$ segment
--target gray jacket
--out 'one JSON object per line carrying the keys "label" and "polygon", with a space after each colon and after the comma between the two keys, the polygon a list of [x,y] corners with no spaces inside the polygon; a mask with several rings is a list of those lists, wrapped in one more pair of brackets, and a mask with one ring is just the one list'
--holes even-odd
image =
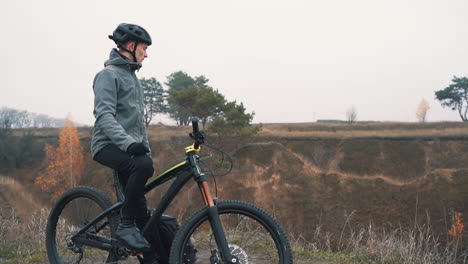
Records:
{"label": "gray jacket", "polygon": [[143,142],[149,148],[149,146],[144,118],[144,100],[143,90],[135,74],[140,65],[127,59],[118,53],[117,49],[113,49],[110,54],[109,60],[105,61],[105,68],[96,74],[93,85],[93,88],[95,97],[94,104],[95,128],[92,137],[91,150],[93,158],[105,145],[114,144],[125,152],[130,144],[137,142]]}

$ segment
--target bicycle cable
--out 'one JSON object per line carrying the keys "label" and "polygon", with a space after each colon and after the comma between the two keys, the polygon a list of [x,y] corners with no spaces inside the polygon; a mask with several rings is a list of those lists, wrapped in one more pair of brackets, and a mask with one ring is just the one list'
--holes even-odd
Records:
{"label": "bicycle cable", "polygon": [[[210,165],[204,160],[201,158],[207,156],[211,156],[209,157],[210,159],[213,155],[212,154],[208,154],[201,156],[200,157],[200,162],[204,164],[208,170],[204,170],[205,174],[213,176],[212,177],[214,182],[215,188],[215,194],[216,198],[218,195],[218,191],[217,186],[216,177],[220,176],[224,176],[228,174],[232,171],[233,165],[232,159],[231,158],[226,152],[219,148],[214,145],[213,145],[206,142],[203,144],[208,148],[212,149],[221,153],[221,160],[218,166],[213,169],[211,169]],[[226,157],[229,162],[229,168],[227,172],[225,173],[219,174],[215,174],[215,171],[221,168],[222,168],[225,163]]]}

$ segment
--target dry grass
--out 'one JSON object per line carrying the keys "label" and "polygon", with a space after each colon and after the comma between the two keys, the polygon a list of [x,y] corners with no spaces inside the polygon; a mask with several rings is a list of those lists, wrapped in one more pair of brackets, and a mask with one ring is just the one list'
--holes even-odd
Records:
{"label": "dry grass", "polygon": [[[322,123],[313,123],[278,123],[262,124],[258,137],[301,137],[334,138],[356,138],[407,137],[411,138],[416,137],[460,137],[468,136],[468,122],[439,122],[417,123],[393,122],[366,122],[350,124]],[[149,137],[152,141],[156,141],[169,140],[180,137],[186,137],[191,130],[191,126],[168,126],[161,124],[156,125],[150,125],[147,129]],[[29,131],[37,136],[45,138],[52,137],[57,137],[59,128],[35,128],[33,129],[15,129],[14,134],[21,135]],[[90,138],[92,133],[93,127],[79,127],[78,132],[81,139]]]}
{"label": "dry grass", "polygon": [[45,209],[39,209],[32,213],[30,215],[29,221],[25,222],[20,221],[14,210],[12,209],[9,217],[2,217],[0,220],[0,263],[47,263],[45,247],[45,231],[47,219],[49,211]]}
{"label": "dry grass", "polygon": [[[342,234],[333,234],[324,230],[319,225],[315,230],[314,236],[309,241],[302,237],[290,238],[294,256],[295,262],[300,264],[311,263],[331,264],[338,263],[355,263],[432,264],[467,263],[468,250],[462,247],[460,240],[452,240],[443,245],[439,239],[435,237],[429,225],[416,226],[411,230],[405,230],[398,228],[389,231],[382,229],[377,229],[371,224],[366,228],[362,228],[356,231],[350,229],[350,236],[345,238]],[[44,240],[47,217],[49,212],[45,209],[40,209],[32,214],[28,222],[20,222],[13,209],[8,217],[0,220],[0,263],[47,263]],[[333,236],[341,237],[339,245],[332,245]],[[348,223],[343,227],[343,231],[350,227]]]}
{"label": "dry grass", "polygon": [[33,195],[32,190],[28,190],[24,185],[15,180],[11,178],[0,175],[0,217],[4,216],[9,214],[9,212],[3,212],[9,208],[15,208],[15,214],[19,219],[21,221],[28,221],[32,212],[34,212],[39,208],[43,207],[37,200]]}
{"label": "dry grass", "polygon": [[403,123],[381,122],[383,123],[357,124],[323,124],[319,123],[285,124],[264,124],[261,131],[258,136],[262,137],[299,137],[334,138],[383,138],[387,137],[404,138],[427,137],[453,137],[468,136],[468,124],[458,122],[428,123],[424,124],[412,123]]}
{"label": "dry grass", "polygon": [[44,244],[46,223],[48,214],[48,210],[42,208],[36,200],[26,188],[15,180],[7,177],[0,176],[0,263],[31,263],[42,262],[45,258],[45,248]]}
{"label": "dry grass", "polygon": [[[366,228],[361,228],[357,230],[346,230],[350,233],[346,238],[342,236],[345,230],[351,228],[347,220],[341,234],[332,234],[323,230],[320,225],[316,229],[312,240],[307,240],[302,237],[292,238],[291,243],[297,263],[374,263],[409,264],[437,264],[468,263],[468,249],[462,243],[462,238],[457,239],[452,238],[445,242],[435,235],[430,225],[417,225],[412,229],[397,228],[390,230],[386,230],[382,228],[376,228],[371,224]],[[339,236],[339,244],[334,246],[332,242],[336,236]]]}

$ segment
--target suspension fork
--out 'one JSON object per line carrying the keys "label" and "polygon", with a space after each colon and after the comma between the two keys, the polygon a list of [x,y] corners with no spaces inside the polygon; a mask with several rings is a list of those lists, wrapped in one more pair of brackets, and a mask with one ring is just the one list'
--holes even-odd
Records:
{"label": "suspension fork", "polygon": [[217,246],[221,251],[221,256],[225,263],[230,264],[235,264],[239,263],[239,259],[231,254],[223,227],[219,216],[218,209],[216,202],[217,200],[213,198],[208,184],[206,175],[201,171],[197,163],[197,156],[193,153],[188,153],[189,161],[192,166],[193,173],[197,182],[204,202],[208,209],[209,220]]}

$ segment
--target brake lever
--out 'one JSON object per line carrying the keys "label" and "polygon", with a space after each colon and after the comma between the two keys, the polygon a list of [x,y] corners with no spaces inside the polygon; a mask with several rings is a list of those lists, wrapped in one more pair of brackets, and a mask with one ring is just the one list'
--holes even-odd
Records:
{"label": "brake lever", "polygon": [[191,131],[189,135],[190,137],[190,138],[194,139],[196,143],[200,144],[204,144],[205,135],[203,131],[199,131],[196,133],[192,132]]}

